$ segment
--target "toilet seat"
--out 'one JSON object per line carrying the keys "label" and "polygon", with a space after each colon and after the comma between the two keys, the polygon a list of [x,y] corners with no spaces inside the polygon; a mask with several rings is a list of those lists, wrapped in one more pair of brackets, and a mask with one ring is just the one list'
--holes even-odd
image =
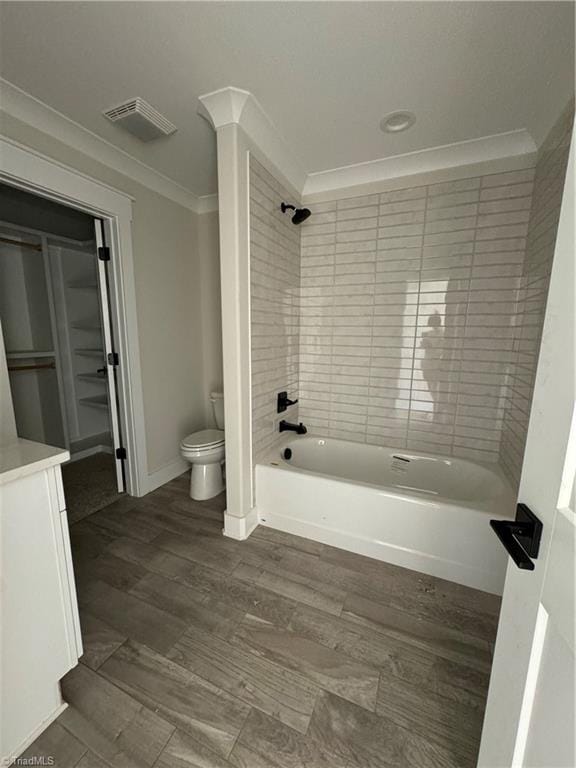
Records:
{"label": "toilet seat", "polygon": [[212,429],[206,429],[191,434],[184,438],[181,444],[182,449],[195,450],[208,450],[225,445],[224,430]]}

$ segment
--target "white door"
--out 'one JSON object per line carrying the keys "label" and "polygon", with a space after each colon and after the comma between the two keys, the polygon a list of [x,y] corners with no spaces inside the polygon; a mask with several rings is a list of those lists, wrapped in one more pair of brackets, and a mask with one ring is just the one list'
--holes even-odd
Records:
{"label": "white door", "polygon": [[510,558],[508,565],[478,764],[480,768],[574,768],[576,764],[575,731],[575,564],[576,510],[574,484],[576,467],[575,352],[574,140],[573,134],[561,212],[526,449],[518,500],[527,505],[543,524],[541,545],[533,570],[520,570]]}
{"label": "white door", "polygon": [[103,221],[95,219],[95,233],[98,257],[98,281],[99,285],[106,372],[107,370],[107,377],[109,412],[113,443],[118,491],[122,493],[125,489],[124,469],[125,451],[122,444],[118,413],[118,405],[116,371],[119,361],[114,344],[110,312],[108,278],[108,267],[110,256],[110,249],[106,248]]}

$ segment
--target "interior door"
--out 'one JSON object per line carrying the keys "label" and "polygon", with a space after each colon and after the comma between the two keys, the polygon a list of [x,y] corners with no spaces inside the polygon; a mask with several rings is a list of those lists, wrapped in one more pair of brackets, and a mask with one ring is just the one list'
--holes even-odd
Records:
{"label": "interior door", "polygon": [[574,741],[576,668],[574,630],[574,583],[576,523],[575,519],[574,486],[576,467],[575,354],[574,141],[573,133],[554,258],[519,497],[537,516],[543,524],[541,545],[533,570],[520,570],[511,559],[508,564],[478,764],[482,768],[535,767],[550,768],[575,768],[576,750]]}
{"label": "interior door", "polygon": [[102,320],[102,327],[104,343],[105,363],[107,374],[107,380],[110,422],[111,426],[118,492],[123,492],[125,488],[124,465],[125,456],[120,429],[116,374],[118,359],[114,344],[110,312],[109,293],[108,266],[111,258],[110,251],[106,246],[103,223],[100,219],[95,219],[95,233],[98,257],[98,279]]}

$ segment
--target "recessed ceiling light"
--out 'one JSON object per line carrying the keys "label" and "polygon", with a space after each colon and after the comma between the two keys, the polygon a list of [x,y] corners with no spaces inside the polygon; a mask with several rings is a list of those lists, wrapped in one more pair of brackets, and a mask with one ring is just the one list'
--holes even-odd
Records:
{"label": "recessed ceiling light", "polygon": [[414,125],[416,121],[416,116],[411,112],[402,110],[392,112],[385,116],[380,123],[380,127],[383,132],[394,133],[405,131]]}

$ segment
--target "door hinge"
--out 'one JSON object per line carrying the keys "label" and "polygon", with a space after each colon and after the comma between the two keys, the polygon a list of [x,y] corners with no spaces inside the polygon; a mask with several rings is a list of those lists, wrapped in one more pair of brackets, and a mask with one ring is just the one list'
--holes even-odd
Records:
{"label": "door hinge", "polygon": [[124,460],[128,457],[127,456],[126,449],[123,447],[119,447],[121,448],[116,449],[115,454],[117,459]]}
{"label": "door hinge", "polygon": [[108,353],[107,358],[108,365],[113,366],[118,366],[119,364],[119,358],[118,353],[114,352],[110,353]]}
{"label": "door hinge", "polygon": [[110,251],[109,247],[105,246],[103,246],[98,248],[98,256],[99,260],[104,261],[110,261]]}

